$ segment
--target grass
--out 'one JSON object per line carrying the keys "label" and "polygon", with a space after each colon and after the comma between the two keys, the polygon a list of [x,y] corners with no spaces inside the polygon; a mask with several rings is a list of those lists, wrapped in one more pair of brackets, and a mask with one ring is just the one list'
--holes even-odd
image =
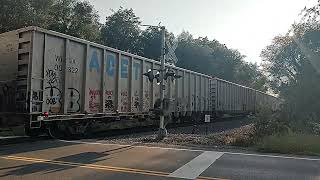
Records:
{"label": "grass", "polygon": [[256,145],[257,150],[263,152],[283,153],[288,154],[312,155],[316,155],[320,156],[320,136],[313,135],[293,134],[287,134],[289,135],[274,136],[276,135],[270,136],[268,136],[264,138],[258,143]]}

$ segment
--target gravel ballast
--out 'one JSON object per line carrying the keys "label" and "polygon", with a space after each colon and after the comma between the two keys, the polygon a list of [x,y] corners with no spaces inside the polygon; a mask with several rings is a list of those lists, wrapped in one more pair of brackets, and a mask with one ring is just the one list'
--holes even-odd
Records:
{"label": "gravel ballast", "polygon": [[135,133],[127,135],[118,136],[102,138],[101,139],[104,143],[117,144],[162,144],[175,145],[190,146],[197,145],[212,146],[241,145],[246,146],[246,141],[249,141],[252,137],[254,132],[253,127],[249,119],[245,118],[236,120],[204,124],[193,126],[182,127],[176,128],[172,128],[168,129],[168,135],[162,140],[157,140],[157,132],[153,132]]}

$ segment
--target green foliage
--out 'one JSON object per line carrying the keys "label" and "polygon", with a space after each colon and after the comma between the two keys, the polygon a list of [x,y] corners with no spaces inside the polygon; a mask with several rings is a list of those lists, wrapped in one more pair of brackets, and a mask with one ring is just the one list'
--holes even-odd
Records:
{"label": "green foliage", "polygon": [[266,91],[267,88],[265,86],[266,79],[262,72],[258,69],[257,65],[245,62],[244,60],[245,56],[244,56],[239,52],[237,50],[229,49],[224,45],[215,40],[210,41],[207,37],[194,39],[188,32],[184,32],[178,37],[179,41],[179,45],[176,51],[176,54],[179,60],[177,65],[184,68],[189,69],[207,74],[242,84],[248,86],[256,88],[262,91]]}
{"label": "green foliage", "polygon": [[286,135],[280,135],[282,136],[274,135],[265,137],[265,138],[256,145],[256,147],[259,151],[266,152],[282,153],[291,154],[315,155],[320,155],[320,136],[311,135],[297,134],[288,134]]}
{"label": "green foliage", "polygon": [[137,54],[141,53],[141,48],[139,45],[139,39],[141,31],[139,26],[141,23],[140,18],[136,16],[132,9],[123,9],[121,6],[118,11],[114,11],[112,15],[106,17],[106,21],[105,25],[101,28],[102,37],[102,41],[105,45],[116,48],[122,50]]}
{"label": "green foliage", "polygon": [[[51,16],[57,20],[51,19],[51,23],[48,27],[49,29],[53,29],[67,34],[82,38],[89,40],[98,42],[100,38],[100,30],[99,17],[93,6],[89,2],[85,1],[64,0],[54,5],[51,10],[53,15],[55,16]],[[62,13],[65,16],[61,16]]]}
{"label": "green foliage", "polygon": [[0,33],[28,26],[37,26],[52,30],[93,41],[98,41],[99,39],[100,29],[99,31],[100,26],[98,22],[99,17],[93,7],[90,3],[86,1],[72,0],[2,0],[0,6]]}
{"label": "green foliage", "polygon": [[207,74],[225,79],[231,81],[235,81],[235,67],[240,64],[243,57],[238,51],[229,49],[224,45],[215,40],[209,42],[208,38],[201,38],[194,39],[191,35],[185,32],[179,36],[179,45],[176,51],[176,54],[179,60],[177,65],[181,67],[189,69]]}
{"label": "green foliage", "polygon": [[280,112],[274,112],[269,108],[262,107],[260,110],[253,119],[253,121],[255,129],[255,134],[257,138],[261,138],[265,136],[273,135],[278,134],[285,134],[290,132],[290,124],[287,118]]}
{"label": "green foliage", "polygon": [[[161,32],[159,28],[151,27],[149,27],[141,33],[139,41],[139,46],[140,46],[142,51],[141,52],[139,55],[150,58],[150,59],[159,60],[160,60],[160,56],[161,52],[160,53],[161,47]],[[172,42],[174,38],[174,34],[169,32],[166,29],[166,39]]]}
{"label": "green foliage", "polygon": [[235,82],[239,83],[239,84],[243,85],[259,90],[263,92],[267,92],[268,88],[267,83],[268,82],[267,78],[261,69],[260,71],[259,68],[257,64],[248,63],[243,61],[241,64],[235,67],[236,68],[235,77]]}
{"label": "green foliage", "polygon": [[[265,64],[266,69],[268,72],[271,86],[276,92],[280,92],[281,97],[284,99],[283,112],[288,114],[288,117],[291,122],[292,126],[295,131],[301,131],[310,129],[309,125],[311,122],[318,123],[320,122],[320,111],[319,113],[320,103],[318,100],[320,99],[320,75],[312,65],[309,54],[306,54],[290,36],[286,36],[284,37],[276,37],[272,45],[268,46],[265,50],[262,55],[267,64]],[[295,37],[297,42],[302,44],[311,51],[316,52],[312,49],[316,49],[319,47],[311,47],[311,45],[318,45],[317,39],[308,37],[308,33],[305,33],[299,37]],[[314,29],[309,31],[315,31]],[[317,36],[320,36],[319,32]],[[313,32],[314,35],[316,32]]]}
{"label": "green foliage", "polygon": [[302,13],[302,19],[299,23],[292,25],[291,33],[288,32],[286,35],[275,37],[271,45],[268,46],[262,51],[261,56],[264,61],[264,67],[267,72],[270,86],[275,92],[279,93],[284,102],[282,110],[283,114],[286,114],[287,121],[290,121],[290,126],[293,131],[305,133],[306,132],[318,134],[319,130],[318,126],[320,123],[320,82],[320,56],[319,52],[320,48],[320,27],[319,23],[320,1],[313,8],[305,9]]}
{"label": "green foliage", "polygon": [[161,45],[161,32],[159,28],[148,27],[148,28],[141,33],[140,40],[140,44],[143,50],[142,55],[151,59],[158,60],[160,59],[161,51],[160,53]]}

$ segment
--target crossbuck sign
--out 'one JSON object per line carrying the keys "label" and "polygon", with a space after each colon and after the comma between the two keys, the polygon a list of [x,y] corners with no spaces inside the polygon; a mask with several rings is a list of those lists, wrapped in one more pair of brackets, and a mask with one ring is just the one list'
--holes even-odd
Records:
{"label": "crossbuck sign", "polygon": [[166,46],[168,47],[168,51],[166,55],[166,61],[170,63],[176,64],[178,60],[178,58],[176,56],[174,51],[175,51],[178,45],[178,41],[174,41],[172,45],[171,44],[169,41],[166,41]]}

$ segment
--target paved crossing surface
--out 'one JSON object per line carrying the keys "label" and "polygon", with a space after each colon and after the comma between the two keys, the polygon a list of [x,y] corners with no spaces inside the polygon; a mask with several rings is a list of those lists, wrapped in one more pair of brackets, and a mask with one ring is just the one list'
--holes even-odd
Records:
{"label": "paved crossing surface", "polygon": [[293,157],[269,155],[208,151],[189,149],[180,149],[152,147],[129,145],[121,145],[105,144],[101,142],[68,141],[52,140],[44,140],[35,142],[6,145],[0,146],[0,179],[81,179],[85,180],[106,179],[177,179],[283,179],[309,179],[320,180],[320,158],[304,157]]}

